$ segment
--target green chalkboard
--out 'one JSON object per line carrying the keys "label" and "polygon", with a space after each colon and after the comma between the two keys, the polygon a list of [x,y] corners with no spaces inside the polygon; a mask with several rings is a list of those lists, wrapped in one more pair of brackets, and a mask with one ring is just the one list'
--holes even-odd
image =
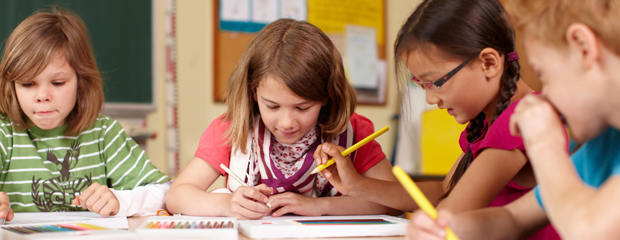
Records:
{"label": "green chalkboard", "polygon": [[104,80],[104,88],[106,99],[106,104],[115,103],[138,105],[153,105],[152,50],[152,0],[1,0],[0,5],[0,34],[1,40],[0,44],[3,50],[6,40],[14,28],[24,19],[39,9],[50,9],[53,4],[79,15],[84,21],[90,34],[96,60]]}

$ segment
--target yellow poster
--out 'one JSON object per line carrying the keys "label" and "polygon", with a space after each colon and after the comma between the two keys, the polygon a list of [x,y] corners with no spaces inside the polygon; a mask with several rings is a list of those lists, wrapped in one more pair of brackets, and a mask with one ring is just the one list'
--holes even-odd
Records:
{"label": "yellow poster", "polygon": [[308,0],[308,21],[318,27],[325,32],[329,34],[344,34],[346,24],[353,24],[375,28],[377,31],[377,42],[380,46],[384,44],[384,0]]}

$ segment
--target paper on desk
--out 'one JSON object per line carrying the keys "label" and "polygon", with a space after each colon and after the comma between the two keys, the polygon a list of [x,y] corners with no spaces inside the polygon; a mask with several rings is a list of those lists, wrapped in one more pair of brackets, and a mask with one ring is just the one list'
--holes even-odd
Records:
{"label": "paper on desk", "polygon": [[70,223],[74,223],[81,222],[103,227],[122,229],[127,229],[128,225],[127,218],[125,217],[110,216],[106,218],[102,217],[98,214],[91,212],[29,212],[25,213],[15,213],[15,218],[11,221],[5,222],[5,225],[13,226],[18,225],[34,225],[47,224]]}

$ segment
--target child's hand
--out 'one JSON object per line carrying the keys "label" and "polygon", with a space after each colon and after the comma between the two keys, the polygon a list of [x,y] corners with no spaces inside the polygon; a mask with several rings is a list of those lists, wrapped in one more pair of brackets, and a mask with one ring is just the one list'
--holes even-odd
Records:
{"label": "child's hand", "polygon": [[331,156],[337,162],[319,173],[332,184],[338,191],[344,195],[350,195],[351,192],[362,177],[354,167],[349,157],[342,157],[341,152],[345,150],[343,147],[329,143],[324,143],[319,146],[315,152],[314,156],[317,166],[326,163]]}
{"label": "child's hand", "polygon": [[279,194],[269,197],[269,201],[272,206],[272,209],[278,209],[272,213],[272,217],[278,217],[288,213],[291,213],[304,216],[319,216],[324,215],[322,209],[321,198],[314,198],[305,196],[300,194],[289,192]]}
{"label": "child's hand", "polygon": [[565,151],[566,145],[565,132],[565,128],[560,116],[554,107],[545,97],[538,95],[530,95],[525,97],[520,101],[510,119],[510,131],[512,135],[523,137],[525,147],[530,151],[537,147],[544,149],[550,146],[558,147]]}
{"label": "child's hand", "polygon": [[438,220],[433,220],[424,212],[420,210],[416,210],[412,215],[410,224],[408,225],[406,238],[409,239],[426,240],[435,239],[437,240],[446,238],[446,233],[445,228],[450,225],[452,219],[452,215],[448,212],[439,212]]}
{"label": "child's hand", "polygon": [[72,200],[72,203],[77,206],[88,209],[89,211],[97,213],[104,217],[117,214],[120,208],[120,204],[118,200],[112,191],[107,187],[96,182],[91,185],[77,197]]}
{"label": "child's hand", "polygon": [[6,218],[6,221],[10,221],[14,218],[14,214],[12,209],[10,207],[10,203],[9,198],[7,194],[3,192],[0,192],[0,218]]}
{"label": "child's hand", "polygon": [[233,193],[228,208],[230,211],[229,216],[235,217],[238,219],[259,219],[269,214],[270,208],[266,206],[268,199],[267,195],[272,194],[273,190],[265,184],[261,184],[253,187],[242,186],[238,187]]}

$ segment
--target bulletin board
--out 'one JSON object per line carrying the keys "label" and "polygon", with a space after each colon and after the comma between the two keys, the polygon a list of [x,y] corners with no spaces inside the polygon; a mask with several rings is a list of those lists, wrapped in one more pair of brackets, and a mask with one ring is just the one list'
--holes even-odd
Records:
{"label": "bulletin board", "polygon": [[[296,17],[290,17],[300,20],[305,20],[318,27],[327,34],[343,56],[347,77],[356,90],[358,98],[358,104],[371,105],[382,105],[386,104],[387,78],[387,68],[385,38],[385,0],[342,0],[336,1],[324,0],[214,0],[214,100],[220,102],[225,101],[225,92],[228,79],[237,62],[247,46],[260,29],[270,22],[282,17],[289,17],[282,9],[296,7],[287,5],[297,4],[295,11]],[[268,17],[256,16],[256,9],[264,6],[260,4],[277,4],[277,10],[282,12]],[[240,17],[236,21],[235,16],[224,19],[222,15],[232,14],[226,10],[232,6],[236,7],[235,11],[245,11],[250,13],[250,19]],[[369,74],[366,70],[375,68]],[[364,80],[364,76],[374,76]],[[264,19],[253,20],[259,17]]]}

